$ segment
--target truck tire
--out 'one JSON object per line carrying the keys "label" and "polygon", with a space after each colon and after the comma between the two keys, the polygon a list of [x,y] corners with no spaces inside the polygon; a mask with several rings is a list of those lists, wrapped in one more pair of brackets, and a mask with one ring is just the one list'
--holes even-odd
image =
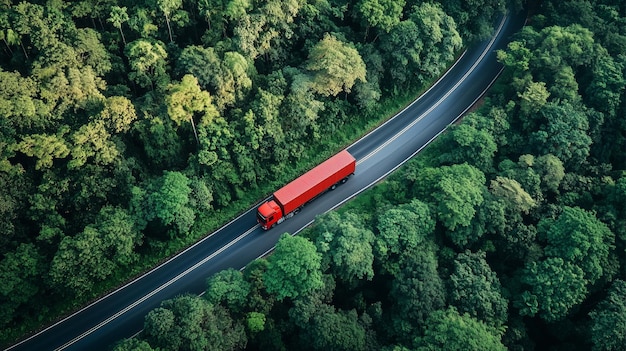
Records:
{"label": "truck tire", "polygon": [[337,184],[333,184],[330,188],[331,190],[335,190],[337,186]]}

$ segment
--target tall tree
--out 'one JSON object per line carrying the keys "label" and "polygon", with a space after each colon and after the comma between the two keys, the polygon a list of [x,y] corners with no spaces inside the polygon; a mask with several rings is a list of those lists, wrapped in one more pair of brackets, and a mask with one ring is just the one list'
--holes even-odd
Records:
{"label": "tall tree", "polygon": [[313,231],[316,238],[316,246],[322,257],[323,267],[330,266],[331,271],[342,281],[350,285],[355,286],[359,280],[372,280],[374,275],[373,264],[374,258],[372,246],[374,239],[374,234],[369,230],[364,228],[357,217],[347,214],[342,218],[334,212],[317,219]]}
{"label": "tall tree", "polygon": [[183,0],[156,0],[158,8],[162,11],[165,17],[168,30],[169,38],[171,43],[173,43],[172,30],[171,31],[170,19],[172,12],[178,10],[182,5]]}
{"label": "tall tree", "polygon": [[172,84],[168,85],[168,95],[166,95],[166,103],[169,115],[178,126],[184,121],[189,121],[192,127],[195,138],[198,144],[200,143],[194,119],[194,113],[200,113],[210,123],[218,113],[212,103],[210,94],[206,91],[202,91],[198,84],[198,80],[193,75],[185,75],[180,83]]}
{"label": "tall tree", "polygon": [[[458,226],[468,226],[476,213],[476,209],[483,201],[482,193],[484,189],[485,177],[481,171],[467,164],[456,165],[425,169],[418,174],[413,185],[416,195],[421,198],[428,199],[434,206],[435,212],[438,218],[446,227],[452,231]],[[450,238],[458,245],[465,245],[467,238],[457,237]]]}
{"label": "tall tree", "polygon": [[334,96],[343,91],[348,94],[356,81],[366,82],[366,67],[358,51],[349,43],[340,42],[334,35],[326,34],[322,40],[321,40],[310,50],[305,68],[312,73],[313,77],[311,86],[314,91],[324,96]]}
{"label": "tall tree", "polygon": [[449,293],[451,304],[457,308],[460,313],[466,313],[490,326],[499,327],[504,326],[507,319],[507,314],[508,302],[503,295],[499,279],[486,260],[486,255],[484,251],[480,251],[476,253],[466,251],[458,255],[454,262],[454,268],[449,281]]}
{"label": "tall tree", "polygon": [[609,290],[607,295],[589,315],[591,319],[591,339],[593,347],[592,350],[597,351],[603,350],[608,351],[616,351],[621,349],[626,343],[626,283],[622,280],[614,280]]}
{"label": "tall tree", "polygon": [[425,324],[425,329],[423,337],[417,339],[417,345],[416,349],[421,351],[432,350],[461,350],[465,349],[491,351],[503,351],[507,348],[502,344],[501,340],[504,330],[491,327],[482,322],[478,321],[467,314],[461,314],[452,307],[447,308],[449,309],[436,311],[430,315]]}
{"label": "tall tree", "polygon": [[443,308],[446,302],[446,292],[444,283],[438,272],[438,263],[434,251],[430,248],[415,251],[407,257],[401,270],[392,281],[389,297],[393,303],[390,310],[392,318],[392,330],[397,339],[408,343],[413,342],[413,331],[417,326],[421,326],[432,313]]}
{"label": "tall tree", "polygon": [[122,27],[123,24],[129,21],[129,18],[126,7],[114,6],[111,9],[110,17],[108,18],[108,22],[110,22],[113,26],[119,30],[123,41],[124,46],[126,46],[126,41]]}
{"label": "tall tree", "polygon": [[411,255],[423,248],[428,246],[435,227],[435,222],[430,210],[426,204],[418,200],[414,200],[407,204],[394,208],[388,209],[379,216],[377,228],[378,232],[375,243],[375,257],[385,271],[394,275],[399,273],[403,266],[405,266],[406,260],[411,260]]}
{"label": "tall tree", "polygon": [[376,27],[381,29],[386,32],[389,32],[400,20],[405,3],[404,0],[399,1],[387,0],[361,0],[357,5],[358,10],[361,15],[367,24],[367,28],[365,32],[366,38],[369,27]]}
{"label": "tall tree", "polygon": [[152,311],[145,317],[144,328],[145,338],[150,344],[162,349],[179,350],[236,350],[246,346],[247,340],[243,326],[238,322],[233,320],[227,310],[220,306],[211,304],[202,298],[195,296],[182,296],[173,299],[164,301],[159,308]]}
{"label": "tall tree", "polygon": [[167,54],[164,44],[159,41],[139,39],[128,44],[125,49],[125,53],[128,58],[131,71],[129,74],[129,78],[142,87],[152,89],[165,87],[169,79],[167,72]]}
{"label": "tall tree", "polygon": [[321,256],[316,250],[314,244],[307,239],[300,237],[287,234],[283,234],[276,245],[274,252],[268,259],[269,264],[267,270],[264,275],[264,281],[268,292],[272,293],[280,300],[287,298],[296,298],[307,294],[324,286],[322,279],[321,264]]}
{"label": "tall tree", "polygon": [[617,272],[612,254],[614,246],[615,236],[607,226],[596,218],[594,214],[579,208],[564,207],[562,212],[557,219],[543,219],[538,225],[539,233],[546,236],[548,244],[545,249],[545,254],[554,257],[558,257],[581,268],[588,285],[593,285],[601,278],[610,279]]}
{"label": "tall tree", "polygon": [[544,321],[553,322],[564,319],[573,307],[579,304],[585,299],[587,292],[583,270],[579,267],[558,257],[550,257],[539,262],[531,262],[524,270],[521,281],[530,288],[522,292],[514,301],[514,305],[522,316],[534,316],[538,314]]}

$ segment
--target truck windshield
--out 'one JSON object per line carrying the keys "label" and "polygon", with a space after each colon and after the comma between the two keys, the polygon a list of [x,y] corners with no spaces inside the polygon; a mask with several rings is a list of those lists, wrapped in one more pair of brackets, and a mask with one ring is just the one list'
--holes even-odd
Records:
{"label": "truck windshield", "polygon": [[261,213],[257,211],[257,217],[260,222],[265,223],[266,223],[266,219]]}

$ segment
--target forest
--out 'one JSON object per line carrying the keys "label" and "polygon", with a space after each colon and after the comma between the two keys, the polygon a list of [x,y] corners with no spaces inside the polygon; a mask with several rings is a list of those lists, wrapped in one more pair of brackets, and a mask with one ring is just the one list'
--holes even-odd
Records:
{"label": "forest", "polygon": [[88,301],[184,247],[219,225],[215,219],[234,215],[326,157],[381,119],[384,107],[418,92],[439,76],[465,45],[490,36],[494,20],[508,8],[530,10],[529,23],[497,57],[506,69],[481,106],[386,181],[338,210],[318,218],[314,226],[297,237],[283,235],[271,257],[253,262],[243,271],[226,270],[210,278],[204,296],[180,296],[146,315],[144,331],[138,338],[120,341],[114,350],[161,349],[218,350],[255,349],[420,350],[449,349],[501,350],[566,349],[621,350],[626,342],[626,103],[626,7],[619,0],[521,1],[268,0],[22,1],[3,0],[0,13],[0,205],[0,317],[1,343],[8,343]]}

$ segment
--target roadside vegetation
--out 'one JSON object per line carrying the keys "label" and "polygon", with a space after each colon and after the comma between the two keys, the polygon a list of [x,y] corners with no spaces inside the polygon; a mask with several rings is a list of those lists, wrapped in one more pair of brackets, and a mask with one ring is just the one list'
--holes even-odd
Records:
{"label": "roadside vegetation", "polygon": [[617,1],[572,1],[545,1],[533,9],[528,25],[498,57],[506,69],[482,105],[385,181],[338,209],[318,218],[314,225],[296,237],[284,234],[271,256],[253,262],[243,271],[225,270],[209,279],[204,297],[184,296],[168,301],[146,316],[144,333],[137,339],[121,341],[114,349],[260,350],[622,350],[626,342],[626,149],[626,55],[626,9]]}
{"label": "roadside vegetation", "polygon": [[325,159],[407,103],[444,71],[465,44],[489,36],[492,22],[506,8],[504,2],[485,0],[469,5],[457,0],[437,2],[374,0],[301,0],[279,1],[222,0],[66,1],[49,0],[11,1],[0,2],[0,246],[0,344],[5,345],[71,311],[188,246],[290,180]]}

